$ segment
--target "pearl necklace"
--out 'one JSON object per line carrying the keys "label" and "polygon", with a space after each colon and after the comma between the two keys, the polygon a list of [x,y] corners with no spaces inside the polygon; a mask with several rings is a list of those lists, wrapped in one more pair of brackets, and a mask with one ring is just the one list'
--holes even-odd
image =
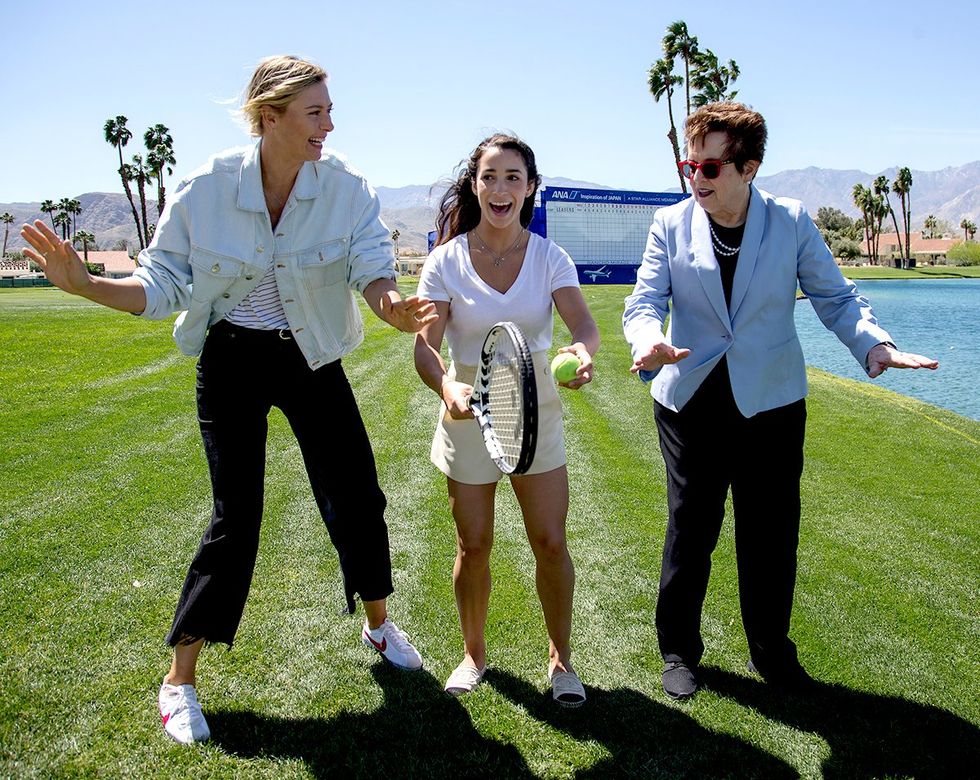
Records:
{"label": "pearl necklace", "polygon": [[471,233],[477,240],[482,250],[488,254],[491,258],[495,268],[499,268],[507,256],[519,246],[527,229],[523,228],[513,245],[503,253],[499,255],[489,248],[474,228]]}
{"label": "pearl necklace", "polygon": [[709,228],[712,239],[713,247],[716,253],[726,257],[734,256],[736,254],[740,251],[740,245],[738,246],[732,247],[722,242],[716,233],[713,225],[709,218]]}

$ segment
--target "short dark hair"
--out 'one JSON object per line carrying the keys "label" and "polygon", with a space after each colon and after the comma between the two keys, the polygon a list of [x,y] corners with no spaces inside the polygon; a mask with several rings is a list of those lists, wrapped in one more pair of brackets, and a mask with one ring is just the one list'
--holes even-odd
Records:
{"label": "short dark hair", "polygon": [[436,245],[445,243],[457,236],[470,231],[479,224],[481,217],[480,205],[473,187],[483,153],[492,148],[515,151],[520,155],[527,170],[528,183],[532,185],[532,190],[522,205],[520,213],[520,223],[524,228],[530,224],[533,214],[535,194],[541,182],[533,151],[525,142],[515,136],[498,133],[486,138],[474,149],[469,158],[461,162],[456,180],[451,183],[441,202],[436,222],[437,230]]}
{"label": "short dark hair", "polygon": [[767,137],[767,131],[765,121],[761,114],[740,103],[734,102],[712,102],[703,106],[688,116],[685,125],[685,137],[688,143],[702,139],[710,132],[724,132],[728,139],[725,156],[733,160],[737,170],[741,173],[746,162],[755,160],[761,163],[764,156]]}

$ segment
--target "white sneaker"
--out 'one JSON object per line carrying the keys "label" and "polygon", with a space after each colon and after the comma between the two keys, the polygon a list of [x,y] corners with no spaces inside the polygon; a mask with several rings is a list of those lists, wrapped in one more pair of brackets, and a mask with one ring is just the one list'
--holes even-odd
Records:
{"label": "white sneaker", "polygon": [[478,669],[468,664],[464,661],[455,669],[448,679],[445,685],[444,690],[451,695],[456,696],[471,692],[481,683],[486,671],[486,665]]}
{"label": "white sneaker", "polygon": [[416,670],[421,668],[423,663],[420,655],[408,639],[407,635],[396,626],[390,619],[386,619],[378,628],[370,630],[366,619],[362,631],[362,640],[365,645],[376,650],[388,661],[393,665],[400,668],[410,670]]}
{"label": "white sneaker", "polygon": [[159,708],[165,732],[176,741],[183,744],[207,741],[210,737],[210,731],[197,699],[195,687],[189,684],[175,685],[163,683],[160,689],[158,699]]}

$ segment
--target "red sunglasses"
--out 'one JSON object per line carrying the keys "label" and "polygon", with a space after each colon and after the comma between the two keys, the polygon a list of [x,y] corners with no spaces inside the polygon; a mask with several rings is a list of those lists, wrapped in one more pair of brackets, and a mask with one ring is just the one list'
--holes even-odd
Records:
{"label": "red sunglasses", "polygon": [[677,163],[679,169],[686,178],[692,179],[699,168],[706,179],[715,179],[720,175],[722,166],[735,162],[731,159],[725,160],[713,159],[710,159],[699,162],[688,160],[684,160]]}

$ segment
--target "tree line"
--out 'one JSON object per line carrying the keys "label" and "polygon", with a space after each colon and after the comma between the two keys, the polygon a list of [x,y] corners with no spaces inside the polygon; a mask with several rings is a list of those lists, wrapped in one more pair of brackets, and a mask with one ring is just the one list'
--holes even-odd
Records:
{"label": "tree line", "polygon": [[[866,187],[858,182],[852,189],[852,199],[861,214],[861,221],[868,256],[872,264],[877,264],[880,258],[879,241],[885,217],[891,216],[899,244],[900,266],[904,268],[915,267],[910,250],[912,173],[908,167],[900,168],[893,184],[883,175],[876,177],[871,187]],[[891,191],[899,196],[903,220],[904,242],[893,207],[888,196]]]}

